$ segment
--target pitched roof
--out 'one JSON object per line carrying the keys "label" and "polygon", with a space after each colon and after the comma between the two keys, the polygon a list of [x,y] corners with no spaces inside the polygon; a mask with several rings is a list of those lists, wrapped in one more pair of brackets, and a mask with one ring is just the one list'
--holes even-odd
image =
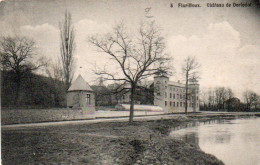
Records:
{"label": "pitched roof", "polygon": [[171,85],[181,87],[185,87],[185,84],[179,82],[169,81],[168,84]]}
{"label": "pitched roof", "polygon": [[69,89],[67,90],[70,91],[93,91],[89,84],[85,81],[81,75],[80,74],[74,82],[73,80],[73,82]]}

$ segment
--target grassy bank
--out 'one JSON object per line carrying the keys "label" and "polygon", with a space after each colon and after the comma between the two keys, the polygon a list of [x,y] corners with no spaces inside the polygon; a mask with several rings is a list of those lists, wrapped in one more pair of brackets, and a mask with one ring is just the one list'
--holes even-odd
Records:
{"label": "grassy bank", "polygon": [[172,128],[178,126],[184,126],[195,121],[206,121],[214,119],[229,118],[236,118],[237,116],[233,115],[223,116],[201,116],[179,117],[169,119],[150,121],[145,121],[135,122],[133,126],[125,122],[86,124],[77,125],[34,128],[29,128],[22,130],[2,130],[2,156],[3,164],[101,164],[157,164],[206,164],[224,164],[213,156],[205,153],[199,149],[197,145],[186,143],[182,141],[170,138],[168,135]]}

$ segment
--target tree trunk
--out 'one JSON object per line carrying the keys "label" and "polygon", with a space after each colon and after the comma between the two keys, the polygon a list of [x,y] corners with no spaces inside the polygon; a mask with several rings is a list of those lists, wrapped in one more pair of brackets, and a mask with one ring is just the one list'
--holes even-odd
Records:
{"label": "tree trunk", "polygon": [[[70,83],[69,79],[70,79],[70,76],[69,73],[66,73],[66,76],[65,76],[66,78],[65,79],[66,92],[68,90],[71,84]],[[68,66],[66,66],[67,68]],[[68,69],[67,70],[68,70]],[[68,72],[68,71],[67,71]]]}
{"label": "tree trunk", "polygon": [[185,104],[185,113],[187,116],[188,110],[187,112],[188,104],[188,72],[186,72],[186,86],[185,84],[186,91]]}
{"label": "tree trunk", "polygon": [[15,84],[16,82],[16,90],[14,102],[14,105],[17,106],[19,99],[20,90],[21,82],[21,77],[20,73],[16,73]]}
{"label": "tree trunk", "polygon": [[129,124],[132,124],[133,123],[134,111],[134,106],[135,92],[135,87],[136,89],[135,84],[133,84],[131,85],[131,89],[130,104],[130,111],[129,120]]}

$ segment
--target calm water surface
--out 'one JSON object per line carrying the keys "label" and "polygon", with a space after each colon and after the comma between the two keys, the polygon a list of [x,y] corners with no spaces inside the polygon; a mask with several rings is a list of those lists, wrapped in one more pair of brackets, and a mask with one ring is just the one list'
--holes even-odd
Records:
{"label": "calm water surface", "polygon": [[[204,152],[214,155],[219,159],[223,161],[227,165],[260,165],[260,117],[254,117],[252,118],[241,119],[227,120],[216,120],[208,122],[200,123],[195,123],[188,125],[186,129],[175,128],[170,135],[174,138],[180,139],[190,143],[194,143],[200,147]],[[188,127],[192,125],[194,127]]]}

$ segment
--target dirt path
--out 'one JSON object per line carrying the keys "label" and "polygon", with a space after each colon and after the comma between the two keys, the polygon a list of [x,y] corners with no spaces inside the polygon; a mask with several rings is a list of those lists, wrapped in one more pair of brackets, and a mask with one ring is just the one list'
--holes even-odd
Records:
{"label": "dirt path", "polygon": [[[121,118],[108,118],[83,120],[66,121],[52,122],[33,123],[23,124],[17,124],[7,125],[3,125],[0,127],[4,130],[19,129],[34,127],[42,127],[60,125],[65,125],[84,124],[88,124],[104,122],[123,122],[128,121],[128,117],[123,117]],[[133,119],[136,121],[151,120],[162,119],[175,118],[173,117],[184,116],[180,114],[173,114],[171,115],[162,115],[154,116],[136,117]]]}
{"label": "dirt path", "polygon": [[[1,128],[3,130],[14,130],[27,128],[42,127],[53,126],[64,125],[68,125],[87,124],[97,123],[106,122],[124,122],[128,121],[128,117],[121,117],[119,118],[104,118],[94,119],[80,120],[66,121],[50,122],[34,123],[22,124],[2,125]],[[202,112],[200,113],[188,114],[187,116],[191,117],[206,116],[216,116],[222,115],[226,116],[233,115],[256,115],[256,114],[260,115],[260,112],[253,113],[243,112]],[[185,116],[185,114],[164,114],[166,115],[146,116],[137,116],[133,119],[136,121],[159,120],[157,119],[172,119],[177,118],[183,116]]]}

